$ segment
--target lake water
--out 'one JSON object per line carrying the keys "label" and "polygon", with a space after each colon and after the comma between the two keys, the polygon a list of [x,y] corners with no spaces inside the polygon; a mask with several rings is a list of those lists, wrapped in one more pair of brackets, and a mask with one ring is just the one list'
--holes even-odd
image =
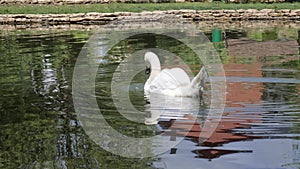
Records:
{"label": "lake water", "polygon": [[[184,106],[177,106],[175,99],[168,99],[173,104],[149,108],[150,104],[144,99],[143,86],[147,78],[144,72],[143,64],[138,63],[130,66],[141,67],[142,71],[136,73],[130,82],[129,86],[117,81],[123,73],[131,70],[118,69],[120,64],[135,52],[147,48],[161,48],[171,52],[180,57],[179,61],[166,55],[161,59],[163,68],[180,66],[190,71],[189,75],[193,76],[199,71],[201,63],[188,48],[178,41],[158,35],[144,34],[128,38],[116,44],[105,57],[94,61],[99,65],[95,79],[95,98],[105,119],[112,128],[125,135],[136,138],[152,137],[158,134],[165,133],[162,137],[171,142],[178,143],[157,156],[144,158],[130,158],[116,155],[101,148],[83,127],[74,108],[72,94],[73,70],[80,51],[93,32],[85,30],[0,30],[0,39],[0,168],[102,168],[121,169],[126,168],[143,169],[147,168],[166,169],[263,169],[300,169],[300,161],[300,31],[299,27],[249,27],[237,26],[225,29],[217,26],[213,28],[203,28],[204,33],[213,43],[224,67],[226,78],[226,97],[224,111],[216,129],[208,139],[200,141],[199,136],[204,120],[215,120],[207,115],[211,103],[210,82],[207,83],[202,101],[190,99],[184,100]],[[107,137],[108,128],[96,128],[98,136]],[[121,103],[131,103],[140,114],[133,113]],[[121,108],[126,116],[137,119],[139,123],[128,120],[120,114]],[[98,36],[98,46],[105,46],[106,39]],[[153,143],[147,145],[153,151],[163,145]],[[117,84],[117,92],[111,89],[112,83]],[[128,92],[129,99],[119,93]],[[218,76],[211,76],[211,84]],[[164,110],[164,114],[156,114],[158,110]],[[163,103],[169,103],[166,98]]]}

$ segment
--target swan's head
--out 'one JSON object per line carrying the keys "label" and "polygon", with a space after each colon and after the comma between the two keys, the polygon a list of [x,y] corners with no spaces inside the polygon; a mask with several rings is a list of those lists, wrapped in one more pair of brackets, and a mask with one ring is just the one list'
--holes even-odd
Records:
{"label": "swan's head", "polygon": [[144,57],[146,64],[146,71],[145,69],[146,74],[149,74],[153,72],[158,72],[156,71],[160,72],[161,68],[160,62],[158,57],[155,53],[151,52],[146,52]]}

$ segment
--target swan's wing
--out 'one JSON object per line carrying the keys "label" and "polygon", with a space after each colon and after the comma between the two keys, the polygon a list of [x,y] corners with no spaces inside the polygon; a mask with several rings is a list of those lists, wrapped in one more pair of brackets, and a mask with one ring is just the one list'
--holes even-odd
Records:
{"label": "swan's wing", "polygon": [[174,68],[172,69],[165,69],[160,72],[160,73],[151,84],[150,87],[152,89],[177,89],[177,88],[182,86],[186,86],[190,84],[190,80],[188,76],[185,72],[185,71],[179,68]]}
{"label": "swan's wing", "polygon": [[191,87],[196,88],[203,87],[207,76],[207,73],[204,66],[203,66],[199,72],[194,78],[191,83]]}
{"label": "swan's wing", "polygon": [[189,77],[183,69],[179,68],[174,68],[170,69],[165,70],[167,71],[169,70],[169,72],[168,72],[173,79],[176,80],[177,83],[181,86],[185,86],[189,84],[190,84],[190,79]]}

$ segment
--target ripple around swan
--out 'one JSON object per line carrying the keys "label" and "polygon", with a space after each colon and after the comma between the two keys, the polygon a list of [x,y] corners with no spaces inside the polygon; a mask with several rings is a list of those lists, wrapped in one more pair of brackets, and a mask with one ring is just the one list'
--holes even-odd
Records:
{"label": "ripple around swan", "polygon": [[[226,77],[226,81],[229,82],[247,82],[252,83],[250,82],[263,83],[281,83],[296,84],[300,84],[300,80],[299,79],[291,78],[277,78],[263,77],[259,78],[253,77],[235,77],[229,76],[231,77]],[[220,80],[219,79],[219,77],[210,77],[210,79],[212,82]]]}

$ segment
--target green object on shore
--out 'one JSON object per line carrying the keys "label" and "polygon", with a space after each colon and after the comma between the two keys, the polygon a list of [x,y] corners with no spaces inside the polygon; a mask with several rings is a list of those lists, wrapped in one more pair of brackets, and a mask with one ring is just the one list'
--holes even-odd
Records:
{"label": "green object on shore", "polygon": [[221,40],[222,33],[220,29],[214,29],[212,32],[212,42],[220,42]]}
{"label": "green object on shore", "polygon": [[224,45],[222,41],[222,30],[220,29],[213,29],[212,32],[212,41],[214,46],[217,51],[219,51],[223,49],[224,47]]}
{"label": "green object on shore", "polygon": [[248,3],[244,4],[234,3],[227,3],[221,2],[217,3],[201,2],[185,2],[181,3],[113,3],[105,4],[71,5],[0,5],[0,14],[61,14],[80,13],[97,12],[101,13],[124,12],[133,12],[152,11],[159,10],[157,11],[186,9],[193,10],[224,10],[229,9],[233,10],[240,9],[255,9],[259,10],[264,9],[274,9],[278,10],[283,9],[300,9],[300,2],[290,3],[273,3],[269,4],[263,3]]}

